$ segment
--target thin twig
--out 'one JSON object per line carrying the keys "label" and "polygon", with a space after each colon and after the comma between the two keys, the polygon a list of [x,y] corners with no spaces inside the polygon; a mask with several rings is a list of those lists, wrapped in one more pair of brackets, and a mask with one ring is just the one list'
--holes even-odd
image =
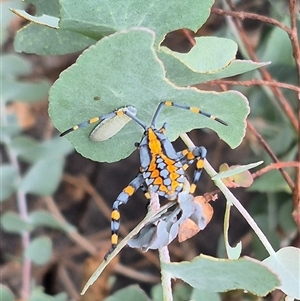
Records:
{"label": "thin twig", "polygon": [[[173,300],[171,283],[171,277],[169,273],[161,267],[161,279],[163,294],[163,300],[166,301],[171,301]],[[168,245],[164,247],[158,249],[160,262],[163,263],[170,263],[170,258],[168,249]],[[160,203],[158,194],[156,193],[151,193],[151,199],[149,207],[150,205],[153,211],[158,211],[160,207]]]}
{"label": "thin twig", "polygon": [[[299,44],[297,26],[296,13],[296,0],[290,0],[289,8],[291,17],[291,34],[289,35],[291,40],[293,51],[294,59],[295,57],[298,79],[298,84],[300,88],[300,51]],[[300,229],[300,167],[296,171],[296,182],[295,189],[293,195],[293,202],[294,208],[293,213],[293,217],[299,229]],[[298,94],[298,113],[297,111],[299,121],[298,126],[298,148],[297,159],[300,163],[300,91]]]}
{"label": "thin twig", "polygon": [[212,7],[211,12],[219,15],[226,16],[230,16],[241,20],[248,19],[257,20],[262,22],[265,23],[276,26],[282,29],[288,33],[292,32],[291,31],[289,27],[275,19],[265,16],[253,13],[251,13],[240,11],[230,11]]}
{"label": "thin twig", "polygon": [[[256,234],[270,255],[274,255],[276,253],[275,252],[272,246],[262,231],[251,216],[247,211],[226,186],[223,182],[222,180],[214,180],[214,181],[216,185],[222,192],[226,198],[228,202],[232,203],[238,210],[246,220],[250,226]],[[205,158],[205,163],[204,168],[211,178],[217,174],[217,173],[213,168],[208,162]],[[185,133],[180,135],[181,138],[186,145],[190,148],[195,146],[187,134],[186,135]]]}
{"label": "thin twig", "polygon": [[300,162],[297,162],[294,161],[290,162],[281,162],[269,164],[269,165],[252,174],[253,179],[254,179],[272,170],[277,169],[275,170],[279,169],[291,167],[295,167],[300,168]]}
{"label": "thin twig", "polygon": [[[285,113],[295,130],[298,130],[298,125],[299,123],[297,118],[294,113],[293,109],[286,98],[278,87],[274,86],[269,86],[276,98],[282,109]],[[240,21],[244,13],[242,12],[231,12],[223,10],[222,14],[229,16],[233,13],[235,18],[233,20],[236,27],[238,31],[240,37],[244,45],[245,46],[250,57],[253,61],[257,62],[259,61],[252,47],[249,42],[248,38],[244,30]],[[264,66],[258,69],[261,74],[264,80],[268,82],[272,82],[272,78],[270,74]],[[286,30],[291,31],[289,28],[277,21],[269,18],[269,22],[271,19],[273,23],[281,28],[286,31]],[[227,0],[228,5],[234,10],[234,6],[230,0]],[[236,17],[240,15],[240,18]],[[254,15],[256,14],[251,14]]]}
{"label": "thin twig", "polygon": [[[70,239],[74,241],[90,254],[94,256],[97,252],[97,249],[86,239],[82,236],[76,231],[69,231],[67,233]],[[59,209],[54,201],[52,197],[48,196],[49,197],[44,197],[45,203],[47,206],[49,210],[57,220],[64,224],[68,224],[68,223],[61,213]]]}

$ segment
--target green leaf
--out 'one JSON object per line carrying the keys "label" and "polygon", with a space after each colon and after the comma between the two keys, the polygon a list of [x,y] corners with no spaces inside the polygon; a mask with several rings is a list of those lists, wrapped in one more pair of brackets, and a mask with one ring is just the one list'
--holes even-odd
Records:
{"label": "green leaf", "polygon": [[279,220],[279,224],[282,230],[287,234],[296,233],[297,229],[297,226],[294,219],[292,218],[291,213],[293,210],[293,205],[290,199],[290,196],[288,196],[287,199],[280,207],[278,218]]}
{"label": "green leaf", "polygon": [[60,157],[53,157],[51,158],[43,159],[34,164],[25,175],[20,184],[19,190],[25,193],[30,193],[42,196],[52,195],[59,185],[63,169],[64,159]]}
{"label": "green leaf", "polygon": [[60,55],[79,51],[90,45],[94,44],[96,41],[79,33],[61,29],[55,29],[45,26],[32,23],[27,25],[17,32],[14,42],[14,47],[16,52],[20,52],[33,53],[40,55]]}
{"label": "green leaf", "polygon": [[197,1],[188,0],[184,1],[170,0],[166,2],[158,0],[150,1],[152,2],[128,0],[124,6],[124,0],[103,0],[99,6],[99,1],[95,0],[82,1],[76,0],[65,0],[61,2],[61,17],[60,28],[67,29],[75,32],[79,32],[87,36],[99,39],[105,36],[121,30],[126,30],[133,27],[146,27],[152,29],[156,34],[156,45],[160,43],[168,32],[183,28],[188,28],[195,31],[203,25],[209,16],[211,7],[214,1],[213,0]]}
{"label": "green leaf", "polygon": [[11,36],[11,25],[13,20],[15,16],[11,13],[9,9],[12,7],[19,8],[24,8],[24,3],[18,0],[13,0],[9,1],[1,1],[0,4],[1,17],[0,28],[0,45],[2,46],[7,39],[7,38]]}
{"label": "green leaf", "polygon": [[38,265],[42,265],[46,263],[50,260],[52,253],[52,242],[50,238],[46,236],[41,236],[32,240],[29,245],[25,250],[24,254],[26,258],[30,260],[34,263]]}
{"label": "green leaf", "polygon": [[68,295],[65,293],[64,292],[56,294],[57,295],[48,295],[43,292],[43,288],[39,287],[35,287],[31,292],[31,294],[29,298],[29,301],[67,301],[68,299]]}
{"label": "green leaf", "polygon": [[18,100],[18,101],[31,102],[41,101],[47,97],[50,86],[49,80],[40,80],[36,82],[23,82],[12,79],[2,79],[1,82],[3,88],[1,92],[1,96],[5,101]]}
{"label": "green leaf", "polygon": [[15,192],[16,188],[17,178],[18,174],[16,169],[11,165],[7,164],[5,164],[0,166],[1,170],[0,179],[0,203],[8,198]]}
{"label": "green leaf", "polygon": [[[200,91],[193,88],[179,88],[170,83],[165,77],[165,72],[153,49],[154,33],[145,29],[134,29],[124,32],[120,32],[105,38],[87,50],[78,58],[77,62],[61,75],[50,90],[50,102],[49,113],[54,125],[62,132],[77,124],[96,116],[100,116],[113,111],[118,108],[131,105],[137,109],[137,117],[149,124],[158,105],[161,101],[168,100],[191,106],[195,106],[220,118],[228,123],[228,127],[203,116],[175,108],[164,108],[159,116],[157,127],[161,127],[164,122],[168,123],[167,135],[172,142],[182,133],[197,128],[207,127],[216,131],[220,138],[227,142],[231,147],[235,147],[241,142],[245,132],[245,119],[249,111],[247,100],[243,95],[235,91],[230,91],[221,93]],[[105,141],[95,142],[88,138],[94,126],[89,126],[67,136],[78,152],[87,157],[97,161],[113,162],[126,157],[135,150],[135,142],[140,141],[143,132],[142,128],[132,121],[113,137]]]}
{"label": "green leaf", "polygon": [[105,301],[130,301],[134,300],[145,301],[150,301],[150,300],[147,296],[144,291],[139,288],[138,286],[134,285],[132,285],[118,291],[111,296],[105,299]]}
{"label": "green leaf", "polygon": [[69,142],[65,140],[58,137],[55,137],[49,140],[47,140],[41,143],[25,135],[17,137],[11,141],[10,146],[19,157],[24,161],[30,163],[34,163],[44,159],[45,158],[59,157],[63,157],[70,153],[74,149]]}
{"label": "green leaf", "polygon": [[254,183],[249,187],[249,191],[268,192],[284,192],[291,193],[291,189],[290,188],[278,170],[272,170],[267,173],[264,174],[254,181]]}
{"label": "green leaf", "polygon": [[36,210],[30,214],[28,218],[28,222],[36,228],[37,227],[42,226],[60,230],[67,231],[65,232],[75,231],[76,228],[73,226],[64,222],[61,222],[50,213],[46,211],[42,210]]}
{"label": "green leaf", "polygon": [[[258,50],[258,55],[261,61],[263,61],[266,59],[273,62],[273,63],[293,66],[294,62],[291,43],[288,35],[285,31],[275,25],[270,32],[268,36],[265,37]],[[289,24],[289,17],[283,14],[284,17],[280,21],[286,24]],[[274,49],[271,45],[277,45],[275,52]]]}
{"label": "green leaf", "polygon": [[194,289],[193,291],[190,299],[192,300],[199,301],[203,300],[208,301],[220,301],[222,300],[219,294],[214,292],[210,292],[203,290]]}
{"label": "green leaf", "polygon": [[300,288],[299,284],[300,274],[300,249],[293,247],[286,247],[279,250],[274,254],[263,260],[263,263],[278,275],[280,280],[281,280],[281,284],[278,288],[282,290],[285,294],[296,299],[300,299]]}
{"label": "green leaf", "polygon": [[161,47],[160,52],[158,53],[158,57],[161,51],[171,56],[173,56],[190,69],[195,72],[202,73],[213,73],[219,71],[227,66],[233,59],[234,61],[237,51],[237,45],[234,41],[227,39],[223,38],[211,37],[201,37],[199,38],[195,38],[196,44],[188,53],[180,53],[172,51],[165,47]]}
{"label": "green leaf", "polygon": [[280,282],[276,276],[258,261],[250,258],[243,257],[236,260],[219,259],[204,255],[200,255],[190,262],[163,264],[163,268],[173,277],[181,279],[195,288],[212,292],[223,292],[236,289],[243,289],[260,296],[264,296],[274,289]]}
{"label": "green leaf", "polygon": [[235,169],[231,169],[223,172],[223,171],[219,173],[213,177],[212,176],[212,180],[222,179],[224,178],[231,177],[238,174],[248,170],[254,168],[263,163],[263,161],[259,161],[257,162],[245,165],[240,165],[236,167],[233,168]]}
{"label": "green leaf", "polygon": [[0,221],[1,222],[1,226],[6,232],[13,233],[21,234],[25,231],[30,231],[32,230],[32,226],[31,226],[25,221],[17,214],[14,212],[7,212],[3,214],[2,215]]}
{"label": "green leaf", "polygon": [[56,17],[51,16],[43,14],[40,16],[33,16],[27,13],[26,11],[17,9],[11,9],[12,12],[26,20],[35,24],[47,26],[51,28],[58,29],[58,25],[59,19]]}
{"label": "green leaf", "polygon": [[[233,60],[226,65],[221,68],[217,70],[209,71],[205,71],[195,70],[191,69],[182,62],[175,57],[170,50],[166,51],[162,51],[158,52],[158,57],[163,61],[166,71],[166,76],[170,81],[179,86],[186,86],[193,85],[210,81],[214,80],[233,76],[247,72],[261,67],[270,64],[268,63],[257,63],[252,61],[246,60]],[[210,62],[215,61],[220,63],[223,60],[218,60],[218,57],[211,56],[208,52],[203,52],[209,56],[201,58]],[[205,46],[209,48],[209,44]]]}
{"label": "green leaf", "polygon": [[[24,76],[30,74],[32,71],[31,65],[30,65],[29,61],[24,59],[24,58],[19,55],[15,54],[4,54],[0,56],[1,64],[2,62],[1,69],[1,77],[7,78],[10,77],[10,78],[18,76]],[[1,89],[5,88],[3,85]]]}
{"label": "green leaf", "polygon": [[14,301],[15,299],[12,293],[9,288],[1,284],[0,285],[0,292],[1,300],[4,301]]}
{"label": "green leaf", "polygon": [[59,10],[60,6],[59,4],[59,0],[50,0],[52,1],[46,0],[25,0],[25,2],[32,4],[35,6],[36,16],[40,16],[44,14],[51,15],[49,16],[59,17]]}

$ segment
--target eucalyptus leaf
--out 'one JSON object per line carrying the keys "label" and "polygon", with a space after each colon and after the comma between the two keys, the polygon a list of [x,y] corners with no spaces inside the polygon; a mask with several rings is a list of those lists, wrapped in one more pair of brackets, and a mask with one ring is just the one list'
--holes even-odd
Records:
{"label": "eucalyptus leaf", "polygon": [[100,6],[98,0],[88,0],[84,1],[74,0],[65,0],[61,2],[61,17],[60,28],[69,30],[80,33],[98,40],[103,37],[121,30],[126,30],[133,27],[146,27],[152,29],[156,34],[156,46],[160,43],[168,32],[183,28],[188,28],[194,31],[198,30],[205,22],[209,16],[211,8],[214,2],[213,0],[199,1],[188,0],[184,1],[171,0],[167,1],[154,0],[150,2],[146,1],[142,1],[126,0],[126,6],[123,0],[106,0],[102,1]]}
{"label": "eucalyptus leaf", "polygon": [[25,231],[31,231],[33,228],[28,222],[23,220],[17,213],[8,211],[1,215],[1,220],[0,218],[1,226],[6,232],[12,233],[21,234]]}
{"label": "eucalyptus leaf", "polygon": [[56,218],[50,213],[46,211],[42,210],[35,210],[34,212],[30,213],[28,218],[28,222],[35,227],[37,227],[41,226],[66,231],[66,232],[75,231],[76,229],[75,227],[71,225],[64,222],[60,221]]}
{"label": "eucalyptus leaf", "polygon": [[27,102],[34,102],[43,100],[47,98],[49,89],[50,88],[50,84],[48,80],[40,80],[36,82],[25,82],[19,81],[12,79],[2,79],[1,82],[3,88],[1,92],[1,97],[6,101],[10,101],[15,100]]}
{"label": "eucalyptus leaf", "polygon": [[52,1],[46,0],[23,0],[26,2],[31,4],[35,6],[35,8],[36,16],[40,16],[44,14],[56,17],[59,17],[59,10],[60,6],[59,4],[59,0],[50,0]]}
{"label": "eucalyptus leaf", "polygon": [[31,260],[34,263],[38,265],[42,265],[46,263],[50,260],[52,253],[52,242],[49,237],[45,236],[41,236],[31,240],[31,241],[27,248],[25,249],[24,254],[26,258]]}
{"label": "eucalyptus leaf", "polygon": [[219,259],[204,255],[197,256],[191,262],[171,263],[164,263],[162,268],[171,274],[171,276],[184,281],[195,288],[212,292],[222,292],[237,289],[243,289],[259,296],[264,296],[274,289],[280,282],[276,275],[264,266],[259,261],[246,257],[242,257],[237,260]]}
{"label": "eucalyptus leaf", "polygon": [[286,248],[279,249],[276,253],[271,255],[262,262],[278,275],[281,281],[281,285],[279,287],[285,294],[296,299],[300,299],[300,288],[299,284],[300,274],[300,249],[295,247],[284,247]]}
{"label": "eucalyptus leaf", "polygon": [[0,166],[1,170],[0,179],[0,203],[8,198],[14,193],[16,189],[17,179],[18,174],[17,171],[14,166],[7,164],[5,164]]}
{"label": "eucalyptus leaf", "polygon": [[[241,142],[245,132],[245,119],[249,112],[247,100],[243,95],[236,91],[230,91],[221,93],[200,91],[193,88],[179,88],[170,83],[165,77],[165,72],[153,49],[154,33],[146,29],[134,29],[120,32],[105,38],[84,52],[78,59],[76,63],[63,73],[50,90],[50,99],[49,114],[54,124],[61,132],[93,117],[104,115],[124,106],[133,105],[137,110],[137,117],[148,125],[159,103],[168,100],[182,104],[197,107],[218,117],[228,123],[227,127],[206,117],[176,108],[164,108],[159,116],[156,127],[160,127],[164,122],[168,123],[167,135],[172,142],[182,133],[197,128],[208,127],[216,131],[220,138],[234,148]],[[113,162],[126,157],[135,150],[135,143],[141,139],[144,129],[132,121],[113,137],[105,141],[97,142],[92,141],[88,138],[94,127],[88,126],[67,136],[78,152],[87,157],[97,161]]]}
{"label": "eucalyptus leaf", "polygon": [[2,62],[1,69],[1,77],[6,78],[12,78],[18,76],[24,76],[30,74],[32,71],[31,65],[28,60],[25,60],[24,58],[17,54],[4,54],[0,56],[1,64]]}
{"label": "eucalyptus leaf", "polygon": [[2,284],[0,284],[0,292],[1,300],[4,301],[13,301],[15,300],[14,296],[11,291],[8,287]]}
{"label": "eucalyptus leaf", "polygon": [[161,51],[169,55],[173,56],[190,69],[195,72],[202,73],[214,73],[223,69],[228,65],[234,60],[237,52],[237,45],[234,41],[227,39],[223,38],[211,37],[199,37],[195,39],[196,45],[187,53],[180,53],[172,51],[165,47],[161,47],[158,57]]}
{"label": "eucalyptus leaf", "polygon": [[14,42],[14,47],[16,52],[20,52],[33,53],[40,55],[61,55],[65,54],[79,51],[95,43],[96,41],[79,33],[73,32],[68,30],[60,29],[56,29],[41,25],[30,23],[17,32]]}
{"label": "eucalyptus leaf", "polygon": [[144,291],[139,288],[138,286],[134,285],[130,286],[129,286],[118,291],[111,296],[105,299],[104,301],[130,301],[134,300],[145,301],[150,301],[150,300],[147,296]]}
{"label": "eucalyptus leaf", "polygon": [[32,165],[28,172],[24,176],[20,184],[19,190],[25,193],[29,193],[44,196],[52,195],[59,185],[63,169],[64,161],[63,157],[53,157],[51,158],[47,158],[39,161]]}
{"label": "eucalyptus leaf", "polygon": [[24,135],[17,137],[11,141],[10,146],[14,151],[20,158],[22,160],[29,163],[34,163],[46,158],[57,157],[63,157],[69,154],[73,149],[73,148],[69,142],[65,140],[58,137],[55,137],[49,140],[43,142],[39,142],[28,136]]}
{"label": "eucalyptus leaf", "polygon": [[55,295],[49,295],[45,293],[44,294],[43,288],[39,287],[35,287],[31,292],[29,299],[29,301],[67,301],[68,299],[68,295],[64,292],[59,293]]}
{"label": "eucalyptus leaf", "polygon": [[18,9],[12,9],[12,12],[16,14],[26,20],[35,24],[37,24],[47,26],[51,28],[58,29],[58,25],[59,19],[56,17],[51,16],[43,14],[40,16],[33,16],[27,13],[26,11]]}

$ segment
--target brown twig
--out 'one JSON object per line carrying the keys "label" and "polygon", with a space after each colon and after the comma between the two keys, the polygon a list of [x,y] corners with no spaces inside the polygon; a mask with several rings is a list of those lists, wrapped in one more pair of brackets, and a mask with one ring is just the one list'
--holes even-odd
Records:
{"label": "brown twig", "polygon": [[269,165],[252,174],[253,179],[254,179],[272,170],[277,169],[277,170],[279,169],[291,167],[295,167],[300,168],[300,162],[290,161],[292,162],[281,162],[269,164]]}
{"label": "brown twig", "polygon": [[212,7],[211,12],[219,15],[226,16],[230,16],[240,20],[249,19],[261,21],[261,22],[276,26],[282,29],[288,33],[292,30],[287,26],[275,19],[265,16],[253,13],[251,13],[240,11],[230,11]]}
{"label": "brown twig", "polygon": [[[293,55],[295,59],[298,77],[298,84],[300,88],[300,52],[297,27],[296,12],[297,8],[296,7],[296,0],[290,0],[289,4],[289,8],[291,17],[291,34],[289,35],[291,42],[293,51]],[[293,217],[299,229],[300,229],[300,166],[296,171],[296,182],[295,189],[293,195],[293,202],[294,208],[293,213]],[[298,126],[298,150],[297,159],[300,164],[300,91],[298,94],[298,113],[297,111],[299,121]]]}
{"label": "brown twig", "polygon": [[[96,254],[97,250],[91,243],[77,232],[75,231],[70,231],[67,233],[70,239],[74,241],[79,245],[85,250],[92,255]],[[57,220],[61,222],[62,224],[66,224],[68,223],[63,216],[57,206],[52,197],[48,196],[49,197],[44,197],[45,203],[47,206],[49,210]]]}
{"label": "brown twig", "polygon": [[[246,34],[241,24],[240,20],[246,17],[258,18],[256,20],[263,20],[269,23],[277,26],[281,28],[287,32],[290,37],[291,29],[277,21],[273,19],[267,17],[263,18],[259,15],[250,13],[245,14],[244,12],[228,11],[217,9],[213,9],[212,12],[224,15],[231,16],[235,17],[234,21],[240,36],[247,50],[250,57],[253,61],[257,62],[259,61],[252,47],[249,42]],[[288,101],[283,94],[279,88],[275,86],[271,86],[271,89],[277,100],[293,126],[297,131],[299,122],[295,115],[293,110]],[[264,80],[268,82],[272,82],[272,78],[269,72],[262,66],[259,70],[261,73]],[[226,0],[232,8],[234,7],[231,2],[232,1]]]}

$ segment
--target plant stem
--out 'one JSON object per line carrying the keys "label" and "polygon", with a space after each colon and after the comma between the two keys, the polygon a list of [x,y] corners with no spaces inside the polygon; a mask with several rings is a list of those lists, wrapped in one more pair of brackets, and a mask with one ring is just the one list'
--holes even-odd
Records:
{"label": "plant stem", "polygon": [[[246,220],[250,226],[256,234],[270,255],[275,255],[275,252],[273,248],[264,234],[251,216],[242,205],[225,185],[222,181],[223,180],[215,180],[214,182],[216,186],[220,189],[226,198],[229,203],[234,205]],[[205,162],[204,168],[208,174],[212,177],[216,175],[217,173],[213,168],[208,162],[206,159]],[[184,133],[184,134],[180,135],[180,136],[184,142],[188,147],[195,147],[194,143],[191,140],[188,136],[188,135]]]}
{"label": "plant stem", "polygon": [[[171,301],[173,300],[171,283],[171,277],[169,273],[162,268],[161,269],[161,278],[162,282],[163,298],[164,301]],[[163,263],[170,263],[170,258],[168,248],[167,246],[158,249],[160,262]],[[151,193],[151,199],[150,206],[151,206],[153,210],[158,211],[160,207],[159,197],[157,193]]]}

